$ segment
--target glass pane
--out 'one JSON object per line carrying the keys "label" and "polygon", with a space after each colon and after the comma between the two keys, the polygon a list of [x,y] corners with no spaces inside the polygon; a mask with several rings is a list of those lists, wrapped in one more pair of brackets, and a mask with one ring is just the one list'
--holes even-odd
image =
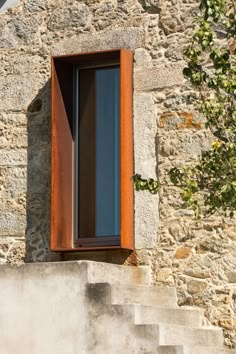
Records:
{"label": "glass pane", "polygon": [[75,173],[77,182],[76,223],[79,238],[106,236],[120,236],[120,127],[119,123],[120,113],[120,72],[119,67],[111,67],[109,68],[85,69],[79,71],[79,83],[78,87],[79,103],[79,123],[76,141],[76,149],[78,158],[76,158],[77,169]]}
{"label": "glass pane", "polygon": [[120,94],[119,81],[119,68],[107,68],[105,69],[97,69],[95,82],[96,98],[96,143],[95,147],[96,155],[96,187],[95,208],[96,212],[95,231],[96,236],[111,236],[120,234],[120,146],[119,142],[120,138],[119,119],[120,114],[119,109],[120,105],[119,98]]}

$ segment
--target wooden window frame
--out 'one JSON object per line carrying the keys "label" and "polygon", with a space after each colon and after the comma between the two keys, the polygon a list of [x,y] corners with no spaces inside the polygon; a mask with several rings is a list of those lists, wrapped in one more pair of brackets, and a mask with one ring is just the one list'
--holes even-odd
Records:
{"label": "wooden window frame", "polygon": [[[134,250],[134,199],[133,184],[130,177],[134,174],[133,165],[133,53],[125,49],[116,49],[114,50],[71,55],[55,56],[51,58],[51,230],[50,247],[52,251],[81,251],[127,249]],[[73,64],[83,67],[87,65],[97,67],[101,66],[120,65],[120,236],[118,241],[117,237],[98,237],[75,240],[73,225],[74,206],[73,202],[74,156],[73,118],[74,114],[73,109]]]}

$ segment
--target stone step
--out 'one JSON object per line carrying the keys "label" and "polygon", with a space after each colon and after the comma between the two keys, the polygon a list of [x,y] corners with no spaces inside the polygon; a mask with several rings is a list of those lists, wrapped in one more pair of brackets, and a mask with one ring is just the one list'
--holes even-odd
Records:
{"label": "stone step", "polygon": [[134,320],[134,311],[135,307],[131,305],[124,306],[118,305],[101,305],[99,301],[91,303],[89,316],[90,322],[92,325],[92,330],[89,330],[87,339],[90,344],[89,351],[85,354],[119,354],[124,353],[145,354],[143,353],[152,354],[156,354],[157,352],[159,333],[159,328],[155,325],[135,325]]}
{"label": "stone step", "polygon": [[149,306],[143,306],[135,305],[135,323],[140,324],[138,323],[147,324],[162,324],[162,323],[174,325],[179,325],[193,327],[201,327],[202,323],[203,317],[201,313],[198,309],[182,308],[169,308]]}
{"label": "stone step", "polygon": [[[126,316],[129,313],[131,317],[131,322],[140,325],[158,325],[164,324],[186,326],[194,328],[200,328],[202,325],[202,316],[201,312],[195,309],[189,309],[167,308],[161,307],[132,304],[121,305],[113,304],[112,305],[106,304],[101,305],[100,301],[95,304],[94,302],[93,309],[97,307],[101,313],[112,314],[114,310],[120,313],[125,312]],[[97,294],[93,299],[90,295],[89,299],[96,302],[99,298]]]}
{"label": "stone step", "polygon": [[184,348],[183,354],[236,354],[236,350],[232,350],[224,348],[210,347],[205,347],[193,346],[195,347],[188,348]]}
{"label": "stone step", "polygon": [[149,285],[151,277],[150,276],[150,267],[136,267],[120,265],[105,263],[101,262],[85,261],[78,261],[78,263],[83,263],[87,266],[87,271],[88,283],[100,283],[105,281],[109,283],[114,283],[118,281],[121,284],[134,284]]}
{"label": "stone step", "polygon": [[161,324],[159,327],[159,345],[180,345],[187,346],[211,347],[222,348],[223,344],[223,335],[222,331],[218,328],[212,327],[208,327],[196,328],[184,326],[175,325]]}
{"label": "stone step", "polygon": [[184,351],[183,346],[172,345],[174,346],[159,346],[157,350],[157,353],[160,354],[181,354],[185,353],[183,351],[183,349]]}
{"label": "stone step", "polygon": [[88,284],[87,290],[89,296],[93,298],[97,298],[105,304],[138,304],[152,306],[158,306],[172,308],[177,308],[177,301],[176,290],[173,288],[152,286],[138,285],[129,284],[111,283],[107,282],[103,283]]}
{"label": "stone step", "polygon": [[[186,326],[167,324],[144,324],[140,323],[135,325],[135,321],[136,313],[144,306],[140,305],[105,305],[100,303],[99,299],[93,299],[95,300],[90,302],[91,306],[91,310],[90,317],[99,327],[100,336],[104,338],[109,338],[109,332],[114,334],[113,340],[117,341],[120,335],[124,341],[126,336],[136,336],[136,340],[141,340],[137,334],[137,329],[142,329],[141,333],[152,333],[152,338],[149,336],[150,341],[149,346],[155,346],[154,354],[158,350],[158,346],[191,346],[200,346],[222,348],[223,346],[223,339],[222,332],[220,329],[213,327],[203,327],[201,328]],[[146,337],[142,336],[142,340],[144,341]],[[134,332],[132,328],[136,328]]]}
{"label": "stone step", "polygon": [[172,346],[162,346],[158,347],[157,352],[159,354],[235,354],[236,352],[235,350],[223,349],[224,348],[221,349],[217,347],[201,347],[197,346],[189,348],[181,346],[174,345]]}

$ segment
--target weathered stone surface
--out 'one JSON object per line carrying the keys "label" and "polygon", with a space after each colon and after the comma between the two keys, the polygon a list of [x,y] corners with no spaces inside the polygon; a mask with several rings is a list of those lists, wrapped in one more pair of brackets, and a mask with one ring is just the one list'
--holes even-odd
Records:
{"label": "weathered stone surface", "polygon": [[6,148],[12,147],[15,143],[15,148],[23,148],[27,147],[28,143],[27,128],[25,127],[14,128],[14,130],[10,130],[8,126],[2,126],[1,128],[1,122],[0,125],[0,143],[1,149]]}
{"label": "weathered stone surface", "polygon": [[219,325],[224,328],[226,329],[230,329],[232,330],[234,328],[235,324],[234,320],[232,318],[224,319],[225,318],[219,320]]}
{"label": "weathered stone surface", "polygon": [[[134,97],[134,144],[135,166],[135,172],[151,177],[156,178],[156,172],[155,168],[156,162],[156,153],[154,144],[156,132],[155,106],[151,94],[136,94]],[[137,249],[148,248],[152,248],[155,246],[157,239],[157,232],[159,216],[158,215],[158,203],[159,199],[158,195],[152,195],[146,192],[147,193],[135,193],[135,245]]]}
{"label": "weathered stone surface", "polygon": [[116,21],[118,15],[117,10],[117,2],[115,1],[105,1],[98,7],[97,8],[94,13],[95,27],[97,30],[101,30],[108,27],[115,21]]}
{"label": "weathered stone surface", "polygon": [[10,129],[21,126],[26,126],[27,124],[27,118],[25,114],[19,113],[6,112],[0,111],[0,126],[4,125],[9,126],[9,130]]}
{"label": "weathered stone surface", "polygon": [[65,40],[64,39],[58,42],[53,44],[51,51],[52,55],[62,55],[68,53],[75,54],[75,53],[105,50],[120,48],[135,49],[141,46],[144,42],[143,31],[139,29],[133,28],[128,28],[124,30],[121,29],[106,33],[94,34],[93,36],[84,34],[80,36],[74,36]]}
{"label": "weathered stone surface", "polygon": [[156,277],[156,281],[159,282],[166,284],[170,284],[169,285],[174,283],[173,275],[172,270],[167,268],[167,269],[164,268],[160,270],[157,273]]}
{"label": "weathered stone surface", "polygon": [[159,122],[159,126],[168,130],[173,129],[183,129],[187,128],[192,129],[198,129],[202,128],[202,123],[201,119],[199,119],[198,115],[196,118],[194,112],[165,112],[160,115]]}
{"label": "weathered stone surface", "polygon": [[187,289],[190,294],[194,294],[203,292],[207,287],[207,285],[208,285],[206,281],[195,280],[192,280],[188,281],[187,285]]}
{"label": "weathered stone surface", "polygon": [[0,209],[0,218],[1,230],[1,234],[5,236],[11,235],[15,235],[15,236],[19,235],[23,236],[25,232],[26,216],[25,206],[20,204],[13,200],[9,200],[5,203],[0,199],[1,206]]}
{"label": "weathered stone surface", "polygon": [[191,254],[191,248],[185,247],[180,247],[176,250],[175,254],[175,258],[179,259],[183,259],[188,258]]}
{"label": "weathered stone surface", "polygon": [[24,149],[19,149],[17,150],[5,150],[1,151],[0,156],[0,166],[26,166],[27,162],[27,151]]}
{"label": "weathered stone surface", "polygon": [[10,48],[33,43],[39,42],[39,26],[38,19],[35,17],[26,18],[18,17],[13,17],[10,21],[0,26],[0,48]]}
{"label": "weathered stone surface", "polygon": [[169,35],[178,32],[182,32],[184,28],[183,27],[180,20],[175,16],[165,15],[167,16],[161,16],[160,19],[160,25],[166,35]]}
{"label": "weathered stone surface", "polygon": [[157,240],[158,236],[157,232],[157,228],[159,220],[158,206],[159,202],[159,195],[152,195],[148,192],[143,193],[136,193],[135,196],[135,249],[141,249],[145,248],[149,249],[155,247]]}
{"label": "weathered stone surface", "polygon": [[183,61],[177,64],[163,65],[148,69],[138,70],[135,72],[134,81],[134,89],[137,91],[146,91],[158,89],[163,89],[168,87],[172,87],[176,86],[183,85],[184,81],[182,72],[184,65]]}
{"label": "weathered stone surface", "polygon": [[54,10],[49,18],[48,23],[48,29],[51,30],[62,30],[62,31],[67,28],[74,27],[76,27],[78,31],[79,31],[84,28],[88,28],[90,26],[91,20],[91,15],[89,9],[86,5],[85,5],[78,2],[73,4],[68,5],[61,8],[61,7],[58,8]]}
{"label": "weathered stone surface", "polygon": [[5,167],[0,167],[0,176],[1,194],[1,198],[14,198],[15,200],[22,199],[25,193],[27,186],[27,175],[25,167],[23,166],[17,167],[19,166],[7,166]]}
{"label": "weathered stone surface", "polygon": [[203,279],[210,278],[211,276],[211,272],[208,270],[203,270],[198,268],[190,269],[192,268],[187,268],[184,270],[184,274],[191,276],[191,277]]}
{"label": "weathered stone surface", "polygon": [[135,50],[134,60],[135,62],[136,68],[141,67],[143,68],[152,67],[152,59],[149,52],[146,50],[142,48],[139,48]]}
{"label": "weathered stone surface", "polygon": [[24,2],[24,9],[26,13],[28,13],[27,12],[31,14],[32,13],[40,11],[45,10],[49,7],[47,7],[48,3],[48,0],[28,0]]}
{"label": "weathered stone surface", "polygon": [[236,283],[236,271],[229,271],[231,272],[227,272],[226,275],[228,279],[228,282],[231,283]]}
{"label": "weathered stone surface", "polygon": [[[45,61],[45,58],[43,54],[41,56],[34,53],[25,53],[20,50],[18,51],[12,49],[8,52],[6,54],[4,50],[0,52],[0,58],[1,62],[0,71],[1,76],[10,75],[24,75],[28,73],[30,76],[33,71],[36,76],[36,71],[37,73],[40,67],[40,71],[46,70],[49,65],[49,60]],[[10,61],[10,66],[9,64]]]}
{"label": "weathered stone surface", "polygon": [[135,165],[135,169],[136,173],[145,174],[146,177],[151,177],[155,178],[156,172],[156,160],[155,141],[157,129],[156,120],[156,110],[153,99],[151,94],[144,93],[134,94],[134,143]]}
{"label": "weathered stone surface", "polygon": [[163,132],[159,137],[158,142],[159,140],[159,149],[160,159],[162,162],[166,159],[175,159],[176,165],[179,161],[181,163],[185,160],[189,159],[193,159],[200,155],[202,151],[209,149],[210,145],[210,140],[211,136],[209,132],[205,130],[198,130],[194,133],[191,131],[186,131],[185,129],[178,132],[175,130]]}
{"label": "weathered stone surface", "polygon": [[37,93],[39,88],[39,78],[35,80],[33,75],[23,75],[19,76],[8,75],[5,79],[0,81],[0,110],[16,111],[20,111],[26,109],[29,104],[33,99]]}
{"label": "weathered stone surface", "polygon": [[142,6],[143,4],[144,9],[148,11],[150,13],[159,13],[161,9],[160,6],[160,1],[158,0],[145,0],[141,1]]}
{"label": "weathered stone surface", "polygon": [[23,263],[25,259],[25,241],[20,241],[22,242],[17,241],[19,242],[14,242],[10,247],[7,253],[7,263],[14,264],[18,264]]}

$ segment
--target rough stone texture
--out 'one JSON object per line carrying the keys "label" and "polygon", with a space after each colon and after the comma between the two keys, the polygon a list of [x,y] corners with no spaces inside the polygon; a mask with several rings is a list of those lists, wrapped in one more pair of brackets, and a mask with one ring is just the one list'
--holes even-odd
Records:
{"label": "rough stone texture", "polygon": [[170,87],[183,85],[184,81],[182,71],[184,67],[184,62],[180,62],[176,64],[159,65],[154,68],[150,68],[148,69],[144,68],[135,71],[134,82],[134,89],[137,91],[150,91],[159,89],[163,89],[167,87]]}
{"label": "rough stone texture", "polygon": [[[62,255],[49,252],[50,215],[50,55],[76,53],[124,47],[134,50],[134,120],[135,172],[154,177],[158,174],[163,183],[168,169],[182,163],[189,163],[198,157],[201,151],[209,147],[211,136],[204,128],[204,119],[194,112],[194,93],[184,80],[181,72],[184,65],[183,52],[191,33],[192,15],[197,12],[198,1],[174,0],[21,0],[17,5],[0,14],[0,263],[14,263],[59,260]],[[236,347],[235,305],[236,297],[236,277],[234,273],[236,266],[236,220],[228,220],[221,216],[216,216],[195,222],[192,211],[183,209],[177,190],[171,186],[161,188],[160,195],[135,194],[135,231],[136,251],[130,254],[126,252],[112,252],[65,254],[63,259],[96,259],[111,262],[137,265],[146,264],[152,267],[154,283],[176,286],[180,305],[193,305],[202,308],[210,322],[224,328],[226,345]]]}

